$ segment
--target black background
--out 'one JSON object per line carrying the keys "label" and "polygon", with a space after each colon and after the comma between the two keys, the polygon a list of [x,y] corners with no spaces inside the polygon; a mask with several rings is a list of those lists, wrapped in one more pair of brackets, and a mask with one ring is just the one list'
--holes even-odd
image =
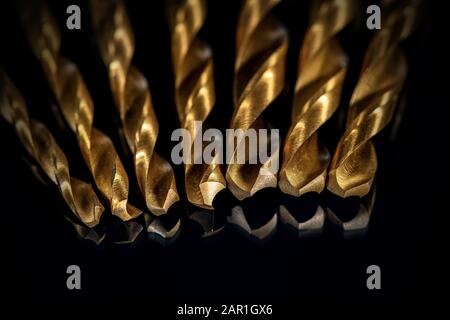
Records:
{"label": "black background", "polygon": [[[200,240],[184,229],[175,245],[165,246],[141,238],[135,245],[119,246],[108,242],[98,247],[79,240],[63,216],[70,214],[53,185],[45,186],[33,177],[25,152],[11,128],[2,119],[1,126],[2,216],[6,247],[12,252],[6,263],[11,269],[6,278],[11,284],[10,297],[33,302],[95,302],[117,298],[144,299],[144,306],[151,306],[169,316],[175,314],[175,306],[185,303],[243,303],[250,302],[279,304],[277,313],[288,310],[298,313],[301,304],[338,302],[346,306],[363,303],[375,304],[431,296],[435,290],[425,285],[440,286],[440,270],[433,254],[438,243],[432,226],[446,214],[442,201],[448,193],[447,146],[448,131],[447,120],[448,102],[445,98],[444,82],[438,77],[444,75],[444,49],[440,44],[446,35],[444,25],[445,10],[436,2],[424,6],[421,23],[415,33],[403,45],[409,62],[409,76],[405,88],[406,107],[400,129],[393,142],[389,142],[389,130],[376,138],[380,163],[376,204],[367,237],[347,239],[328,229],[321,238],[299,239],[280,226],[271,241],[261,244],[250,241],[229,229],[213,239]],[[171,151],[170,134],[178,125],[174,104],[172,67],[170,59],[170,37],[164,1],[128,1],[127,6],[136,39],[136,47],[133,63],[147,76],[160,126],[159,151],[167,157]],[[68,156],[74,176],[89,179],[73,134],[56,122],[52,107],[54,101],[39,65],[29,49],[17,18],[17,6],[13,2],[1,4],[1,63],[26,98],[31,115],[47,124]],[[62,52],[79,66],[95,103],[95,125],[112,137],[123,159],[127,155],[116,129],[119,123],[109,90],[107,74],[97,50],[89,20],[88,7],[86,1],[49,1],[62,31]],[[209,1],[208,18],[200,36],[211,45],[214,54],[217,103],[210,120],[211,127],[225,128],[231,116],[235,29],[239,6],[239,1]],[[290,35],[287,74],[287,89],[269,114],[274,124],[285,132],[289,124],[290,100],[299,48],[308,22],[309,1],[285,0],[273,12],[288,28]],[[363,4],[356,21],[339,36],[351,60],[341,108],[345,109],[358,74],[362,57],[372,33],[365,28],[365,8]],[[82,11],[82,31],[70,31],[65,28],[66,6],[78,3]],[[366,287],[366,267],[372,264],[380,265],[382,272],[382,291],[369,291]],[[66,266],[78,264],[82,271],[82,291],[66,290]],[[337,114],[324,129],[323,137],[332,149],[341,134]],[[182,167],[176,167],[177,175],[182,176]],[[132,167],[128,157],[125,165]],[[155,303],[161,299],[166,303]]]}

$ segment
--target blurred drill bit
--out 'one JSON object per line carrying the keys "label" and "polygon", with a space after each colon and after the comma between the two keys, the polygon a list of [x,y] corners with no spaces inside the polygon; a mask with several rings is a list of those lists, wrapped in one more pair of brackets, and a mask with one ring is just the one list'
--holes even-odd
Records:
{"label": "blurred drill bit", "polygon": [[[215,103],[215,92],[213,74],[213,62],[211,49],[207,44],[199,39],[198,33],[206,19],[206,4],[204,0],[184,0],[171,3],[170,19],[172,43],[172,54],[175,83],[176,106],[181,126],[189,131],[193,145],[197,135],[204,134],[195,128],[195,121],[205,122]],[[194,162],[185,165],[185,188],[189,202],[199,207],[207,209],[213,209],[213,200],[220,191],[226,187],[226,182],[220,169],[219,162],[215,159],[209,164],[194,164]],[[194,160],[193,147],[191,160]]]}
{"label": "blurred drill bit", "polygon": [[[241,129],[244,133],[249,129],[268,129],[269,125],[262,116],[263,111],[270,105],[283,90],[285,83],[285,71],[286,53],[288,45],[288,36],[287,31],[281,23],[271,17],[269,12],[281,0],[246,0],[242,6],[237,29],[236,54],[234,88],[234,100],[235,108],[230,127],[234,129]],[[278,161],[279,150],[273,150],[269,144],[267,149],[271,151],[272,156],[267,162],[256,164],[249,164],[249,158],[253,156],[246,151],[246,164],[230,163],[227,168],[226,177],[230,189],[234,196],[240,200],[250,197],[260,190],[269,187],[277,187],[277,173],[269,168],[273,161]],[[236,143],[233,153],[233,159],[241,143],[246,143],[246,138]]]}
{"label": "blurred drill bit", "polygon": [[330,159],[329,150],[319,142],[318,131],[323,124],[331,117],[338,107],[347,67],[347,57],[340,45],[336,35],[351,21],[355,14],[355,1],[337,0],[326,0],[321,2],[317,9],[312,13],[310,25],[307,30],[300,53],[298,69],[298,75],[295,88],[292,112],[292,124],[287,135],[283,151],[283,161],[279,177],[279,187],[285,193],[297,197],[309,192],[321,193],[325,186],[326,174]]}
{"label": "blurred drill bit", "polygon": [[166,214],[171,206],[179,200],[173,169],[169,163],[160,156],[154,150],[158,135],[159,127],[153,107],[150,91],[146,79],[131,63],[134,51],[134,36],[123,1],[108,0],[110,1],[91,1],[93,24],[102,58],[107,67],[110,81],[111,90],[120,115],[127,143],[134,157],[134,164],[139,187],[145,198],[148,209],[156,215]]}
{"label": "blurred drill bit", "polygon": [[104,208],[98,199],[90,184],[72,177],[70,175],[68,163],[66,156],[56,143],[52,135],[45,125],[29,117],[25,101],[17,89],[10,80],[3,70],[0,69],[0,112],[2,116],[7,122],[13,126],[20,140],[31,157],[33,157],[53,183],[57,185],[59,190],[65,201],[75,215],[87,226],[91,228],[97,225],[104,210]]}
{"label": "blurred drill bit", "polygon": [[398,44],[412,33],[417,11],[418,1],[398,1],[391,10],[387,8],[383,9],[385,13],[381,28],[374,36],[366,53],[359,79],[351,99],[347,117],[346,130],[340,140],[335,152],[330,168],[327,186],[328,190],[341,197],[357,196],[361,197],[366,195],[370,190],[377,168],[377,158],[375,148],[371,139],[383,129],[391,121],[407,72],[407,64],[406,59]]}
{"label": "blurred drill bit", "polygon": [[81,152],[99,190],[108,201],[110,205],[112,214],[125,221],[135,218],[143,212],[128,203],[128,196],[129,190],[128,177],[110,138],[100,131],[93,127],[94,106],[90,95],[83,80],[80,72],[75,64],[60,55],[60,33],[56,23],[45,4],[34,2],[23,8],[24,22],[27,31],[30,44],[34,54],[40,62],[62,112],[70,128],[76,135]]}

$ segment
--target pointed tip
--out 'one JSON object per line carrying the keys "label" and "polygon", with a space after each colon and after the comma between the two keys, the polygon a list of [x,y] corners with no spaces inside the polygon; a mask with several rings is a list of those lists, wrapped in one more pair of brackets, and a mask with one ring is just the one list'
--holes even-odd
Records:
{"label": "pointed tip", "polygon": [[92,228],[93,228],[99,224],[101,217],[104,211],[104,206],[99,203],[95,203],[92,210],[92,214],[88,219],[84,218],[83,218],[79,215],[78,215],[80,219],[87,227]]}
{"label": "pointed tip", "polygon": [[133,219],[137,217],[143,213],[143,211],[126,202],[126,200],[125,200],[121,202],[126,204],[125,208],[124,206],[114,206],[111,210],[112,214],[118,217],[123,221],[128,221]]}
{"label": "pointed tip", "polygon": [[219,192],[226,188],[226,186],[224,183],[215,181],[208,181],[201,183],[199,186],[202,197],[202,202],[200,206],[199,204],[200,207],[205,208],[212,209],[213,207],[213,203],[214,199]]}
{"label": "pointed tip", "polygon": [[233,176],[228,173],[226,176],[230,190],[233,194],[238,200],[243,200],[252,196],[259,191],[266,188],[276,188],[277,184],[277,176],[271,173],[267,173],[261,174],[261,170],[250,189],[243,186],[241,187],[235,180]]}
{"label": "pointed tip", "polygon": [[150,211],[157,216],[160,216],[168,213],[168,212],[172,206],[174,204],[180,200],[179,196],[176,190],[170,189],[169,189],[165,198],[164,199],[164,203],[161,205],[153,203],[147,199],[147,206]]}
{"label": "pointed tip", "polygon": [[336,169],[334,169],[329,172],[328,178],[327,189],[331,192],[338,196],[345,198],[353,196],[363,197],[369,193],[372,184],[373,178],[368,181],[364,181],[361,183],[354,186],[350,186],[346,187],[346,186],[340,184],[336,175]]}
{"label": "pointed tip", "polygon": [[321,193],[325,187],[326,179],[326,171],[309,181],[303,181],[296,184],[291,181],[287,175],[285,171],[281,171],[278,184],[280,189],[283,193],[298,197],[311,192]]}
{"label": "pointed tip", "polygon": [[231,192],[237,199],[241,201],[251,196],[250,192],[248,192],[242,188],[240,188],[233,178],[232,176],[227,173],[226,176],[227,181],[228,183],[228,187]]}

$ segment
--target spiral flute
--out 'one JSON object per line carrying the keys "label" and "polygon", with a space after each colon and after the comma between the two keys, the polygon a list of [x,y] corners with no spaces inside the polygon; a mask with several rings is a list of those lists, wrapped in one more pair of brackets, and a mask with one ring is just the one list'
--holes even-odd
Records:
{"label": "spiral flute", "polygon": [[172,204],[179,200],[173,169],[169,163],[160,156],[154,150],[158,135],[159,127],[153,107],[150,91],[146,79],[131,63],[134,50],[134,36],[123,1],[91,1],[93,23],[101,53],[104,62],[107,67],[110,81],[111,90],[119,112],[123,127],[126,140],[129,147],[133,154],[136,174],[140,190],[145,198],[148,209],[157,216],[167,213]]}
{"label": "spiral flute", "polygon": [[[270,11],[281,0],[246,0],[242,7],[238,23],[237,32],[234,89],[234,100],[235,108],[230,127],[234,129],[241,129],[245,133],[249,129],[266,129],[270,127],[261,114],[276,98],[283,90],[285,83],[285,71],[286,55],[288,44],[288,32],[282,24],[270,16]],[[247,152],[245,164],[236,163],[236,152],[240,147],[240,143],[246,143],[244,138],[236,143],[233,153],[234,163],[230,163],[227,168],[226,177],[231,192],[240,200],[250,197],[259,190],[269,187],[277,187],[277,173],[268,169],[272,161],[278,161],[278,150],[271,150],[272,156],[269,160],[258,164],[249,164],[247,160],[250,156]]]}
{"label": "spiral flute", "polygon": [[90,95],[83,80],[80,72],[74,63],[60,56],[60,33],[56,23],[46,6],[38,3],[33,3],[37,6],[30,6],[26,8],[24,23],[27,27],[29,40],[34,54],[40,62],[50,85],[57,100],[62,113],[71,129],[76,135],[81,152],[98,188],[109,203],[112,213],[125,221],[135,218],[143,212],[128,203],[129,184],[127,174],[110,138],[102,132],[93,127],[94,106]]}
{"label": "spiral flute", "polygon": [[104,208],[98,199],[91,185],[85,182],[70,176],[68,161],[65,155],[55,141],[52,135],[45,125],[29,117],[26,105],[24,99],[5,73],[0,69],[0,112],[4,119],[14,127],[19,138],[29,154],[33,157],[53,183],[55,183],[65,201],[73,213],[88,227],[95,227],[99,222]]}
{"label": "spiral flute", "polygon": [[349,107],[345,132],[341,138],[335,152],[329,171],[327,189],[341,197],[357,196],[362,197],[369,193],[377,168],[377,160],[375,148],[371,139],[381,131],[391,121],[407,72],[407,64],[406,59],[398,44],[412,32],[417,9],[417,2],[411,1],[402,1],[399,5],[389,12],[387,8],[382,28],[375,34],[366,53],[360,77],[352,95]]}
{"label": "spiral flute", "polygon": [[292,123],[287,135],[283,151],[283,161],[279,176],[279,187],[284,193],[296,196],[300,196],[308,192],[315,192],[319,193],[324,189],[330,157],[329,150],[318,141],[318,129],[331,117],[338,107],[347,67],[347,57],[340,45],[336,35],[351,21],[355,13],[355,5],[354,1],[338,0],[327,0],[321,2],[316,11],[312,14],[311,23],[307,30],[300,53],[297,79],[295,88],[292,112]]}
{"label": "spiral flute", "polygon": [[[173,68],[175,76],[175,90],[177,111],[182,128],[187,129],[191,136],[192,147],[198,134],[204,134],[195,128],[195,121],[205,122],[215,103],[215,92],[213,74],[213,62],[211,49],[207,44],[199,39],[198,34],[206,18],[206,4],[204,0],[183,0],[175,3],[172,8],[170,21],[171,27]],[[201,208],[212,209],[215,196],[226,187],[226,182],[220,169],[219,162],[215,159],[209,164],[205,163],[199,164],[189,163],[185,165],[185,188],[189,202]],[[191,147],[192,155],[191,159],[195,158]]]}

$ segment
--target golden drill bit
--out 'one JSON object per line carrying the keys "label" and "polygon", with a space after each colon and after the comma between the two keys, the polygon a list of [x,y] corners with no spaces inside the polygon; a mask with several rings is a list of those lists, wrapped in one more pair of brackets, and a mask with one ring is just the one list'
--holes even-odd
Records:
{"label": "golden drill bit", "polygon": [[123,1],[91,1],[93,23],[103,61],[107,67],[110,81],[111,90],[119,112],[123,127],[126,140],[134,158],[135,169],[139,187],[145,198],[148,209],[157,216],[167,213],[171,205],[179,200],[173,169],[169,163],[156,153],[154,149],[157,139],[159,127],[153,107],[150,91],[146,79],[131,63],[134,50],[134,36]]}
{"label": "golden drill bit", "polygon": [[[195,121],[205,121],[210,113],[215,103],[215,92],[213,74],[213,62],[211,49],[207,44],[199,39],[198,33],[206,18],[206,4],[204,0],[183,0],[173,4],[170,22],[171,26],[173,67],[175,76],[176,106],[181,126],[189,131],[193,143],[201,132],[196,132]],[[185,187],[188,200],[196,206],[212,210],[213,201],[216,195],[227,186],[216,158],[211,163],[193,164],[185,164]]]}
{"label": "golden drill bit", "polygon": [[67,158],[55,141],[52,135],[45,125],[40,122],[29,117],[25,101],[17,89],[5,73],[0,68],[0,112],[4,119],[15,128],[17,135],[27,151],[37,162],[52,182],[56,184],[65,201],[75,215],[87,226],[91,228],[97,225],[104,210],[104,208],[98,199],[90,184],[70,176],[69,168]]}
{"label": "golden drill bit", "polygon": [[349,107],[345,132],[341,138],[335,152],[330,168],[327,186],[328,190],[342,197],[357,196],[361,197],[366,195],[370,190],[377,168],[377,160],[375,148],[371,139],[383,129],[391,121],[407,72],[407,61],[398,44],[411,34],[417,10],[417,2],[411,1],[403,1],[400,5],[387,13],[380,30],[376,32],[366,53],[360,77],[352,96]]}
{"label": "golden drill bit", "polygon": [[94,106],[90,95],[83,80],[80,72],[75,64],[60,55],[60,33],[56,22],[44,4],[34,3],[38,6],[26,7],[25,18],[24,22],[28,32],[28,37],[34,54],[40,62],[62,112],[70,128],[76,135],[81,152],[99,190],[108,201],[110,205],[112,213],[125,221],[135,218],[143,212],[128,203],[129,184],[127,174],[110,138],[102,132],[93,127]]}
{"label": "golden drill bit", "polygon": [[340,45],[336,35],[351,21],[355,13],[355,1],[337,0],[326,0],[321,2],[318,8],[311,17],[311,23],[306,32],[299,58],[298,75],[295,88],[292,115],[292,124],[287,135],[283,151],[283,161],[279,177],[279,187],[285,193],[295,196],[300,196],[308,192],[315,192],[320,193],[324,188],[330,157],[328,149],[320,144],[317,130],[331,117],[338,107],[347,67],[347,57]]}
{"label": "golden drill bit", "polygon": [[[234,97],[235,110],[230,125],[231,129],[240,129],[245,132],[249,129],[267,129],[269,125],[261,114],[275,99],[283,90],[285,83],[285,66],[288,43],[288,32],[282,24],[270,16],[270,10],[281,0],[246,0],[241,10],[237,30],[237,55],[235,64]],[[264,163],[256,164],[247,164],[230,163],[227,168],[226,177],[230,189],[236,198],[242,200],[253,195],[259,190],[269,187],[277,187],[277,172],[271,172],[268,168],[272,161],[278,161],[278,150],[271,150],[273,157]],[[234,155],[240,143],[245,143],[245,138],[235,145]]]}

